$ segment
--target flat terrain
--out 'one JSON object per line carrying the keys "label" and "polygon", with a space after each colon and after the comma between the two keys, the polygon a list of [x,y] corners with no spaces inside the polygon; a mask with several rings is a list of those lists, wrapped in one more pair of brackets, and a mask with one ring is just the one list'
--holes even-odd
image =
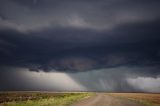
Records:
{"label": "flat terrain", "polygon": [[117,98],[106,94],[107,93],[97,93],[96,95],[87,99],[81,101],[72,105],[73,106],[141,106],[141,105],[135,102],[130,100]]}
{"label": "flat terrain", "polygon": [[138,102],[138,103],[148,106],[160,106],[160,94],[150,93],[111,93],[107,94],[110,95],[114,97],[118,97],[124,99],[126,99]]}
{"label": "flat terrain", "polygon": [[0,106],[160,106],[160,94],[139,93],[91,93],[77,92],[73,93],[67,92],[43,92],[0,92]]}
{"label": "flat terrain", "polygon": [[73,104],[75,102],[76,102],[85,98],[87,98],[93,94],[91,93],[82,93],[84,92],[78,93],[63,93],[47,92],[1,92],[0,95],[0,106],[67,106]]}

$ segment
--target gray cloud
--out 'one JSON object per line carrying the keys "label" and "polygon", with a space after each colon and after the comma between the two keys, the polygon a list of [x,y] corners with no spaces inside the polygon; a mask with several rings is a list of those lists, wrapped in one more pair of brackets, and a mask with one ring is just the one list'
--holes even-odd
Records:
{"label": "gray cloud", "polygon": [[24,1],[14,0],[2,0],[1,3],[2,4],[1,9],[1,16],[6,17],[5,19],[1,20],[1,27],[8,27],[19,30],[20,31],[40,30],[47,27],[75,27],[84,29],[103,30],[110,30],[120,24],[139,22],[150,21],[157,19],[159,16],[158,12],[159,8],[158,1],[154,0],[154,2],[152,1],[142,2],[143,0],[136,2],[132,0],[125,0],[121,2],[118,1],[102,0],[98,3],[94,1],[92,3],[88,1],[75,1],[71,0],[67,2],[65,0],[64,2],[45,0],[46,1],[40,0],[36,1],[36,5],[34,0],[30,0],[26,2]]}
{"label": "gray cloud", "polygon": [[155,78],[149,77],[138,77],[134,79],[128,78],[130,79],[127,79],[128,82],[132,87],[137,88],[145,92],[160,92],[160,77]]}

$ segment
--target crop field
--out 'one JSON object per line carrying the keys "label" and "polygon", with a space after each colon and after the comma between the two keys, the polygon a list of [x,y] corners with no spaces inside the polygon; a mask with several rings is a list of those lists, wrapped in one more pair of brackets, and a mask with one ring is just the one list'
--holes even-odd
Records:
{"label": "crop field", "polygon": [[160,94],[150,93],[111,93],[107,94],[115,97],[118,97],[131,100],[138,102],[141,104],[143,104],[145,106],[160,106]]}
{"label": "crop field", "polygon": [[1,92],[0,95],[0,106],[67,106],[73,103],[74,102],[90,97],[93,94],[89,93],[62,93],[46,92]]}

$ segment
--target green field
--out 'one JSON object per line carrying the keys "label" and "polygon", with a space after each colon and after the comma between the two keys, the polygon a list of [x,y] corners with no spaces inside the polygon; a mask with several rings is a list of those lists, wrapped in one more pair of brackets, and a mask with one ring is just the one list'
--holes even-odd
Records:
{"label": "green field", "polygon": [[1,93],[0,94],[0,106],[66,106],[70,105],[75,102],[89,97],[94,94],[90,93],[62,93],[46,92],[3,92]]}

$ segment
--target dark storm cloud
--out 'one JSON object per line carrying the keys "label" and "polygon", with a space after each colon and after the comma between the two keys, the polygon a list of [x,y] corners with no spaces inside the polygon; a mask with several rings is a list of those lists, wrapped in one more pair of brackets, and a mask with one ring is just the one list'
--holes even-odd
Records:
{"label": "dark storm cloud", "polygon": [[[40,81],[45,83],[49,80],[53,80],[64,82],[63,77],[72,82],[70,87],[66,90],[77,90],[122,91],[140,91],[159,92],[159,85],[155,84],[159,82],[160,69],[160,16],[159,12],[160,8],[160,0],[111,0],[53,0],[0,0],[0,77],[1,86],[0,90],[7,90],[11,88],[16,89],[39,89],[40,86],[43,90],[60,89],[64,90],[64,88],[55,82],[54,86],[47,85],[43,85]],[[66,73],[54,79],[52,77],[58,75],[53,72],[56,71]],[[145,89],[144,90],[140,83],[135,83],[138,81],[144,82]],[[22,86],[22,88],[18,88],[18,82],[21,84],[26,83],[26,86]],[[45,77],[41,78],[40,74],[44,74]],[[36,81],[35,82],[29,81],[30,78]],[[12,80],[7,80],[12,76]],[[47,79],[49,75],[51,78]],[[96,83],[89,83],[94,81]],[[33,74],[35,76],[29,76]]]}
{"label": "dark storm cloud", "polygon": [[[1,31],[1,53],[3,57],[1,59],[1,64],[8,65],[13,65],[31,68],[31,70],[36,70],[41,69],[45,71],[48,71],[52,69],[56,69],[61,71],[66,70],[85,70],[97,68],[113,67],[122,65],[127,66],[148,66],[146,65],[158,66],[160,61],[160,55],[159,44],[160,46],[159,40],[160,42],[159,32],[158,28],[160,27],[159,21],[153,21],[146,23],[136,23],[124,25],[116,26],[118,27],[110,31],[98,31],[81,29],[69,28],[59,28],[55,29],[51,28],[47,29],[37,32],[23,33],[12,30],[5,30]],[[4,52],[8,51],[8,53]]]}

